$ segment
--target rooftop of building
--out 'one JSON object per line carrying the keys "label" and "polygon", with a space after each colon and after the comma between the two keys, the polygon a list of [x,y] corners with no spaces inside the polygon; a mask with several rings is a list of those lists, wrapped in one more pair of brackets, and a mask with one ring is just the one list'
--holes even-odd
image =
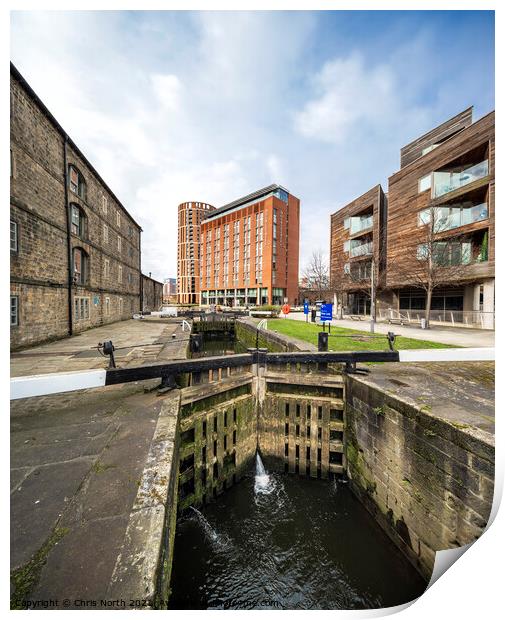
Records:
{"label": "rooftop of building", "polygon": [[400,167],[402,168],[416,160],[443,142],[451,138],[466,128],[472,125],[473,121],[473,106],[470,106],[459,113],[419,136],[409,143],[400,149]]}
{"label": "rooftop of building", "polygon": [[136,221],[101,176],[95,168],[74,141],[70,137],[63,127],[59,123],[55,117],[50,111],[12,62],[10,64],[10,73],[21,85],[25,91],[37,105],[42,112],[54,126],[59,133],[65,138],[78,155],[86,164],[103,186],[117,202],[120,207],[142,233],[142,228]]}
{"label": "rooftop of building", "polygon": [[282,186],[277,184],[272,184],[267,186],[222,206],[208,213],[204,219],[207,220],[213,219],[227,212],[250,203],[254,203],[272,194],[277,190],[281,190],[289,194],[290,192]]}
{"label": "rooftop of building", "polygon": [[368,190],[348,203],[340,207],[334,212],[329,216],[333,218],[333,217],[339,215],[341,216],[345,214],[347,210],[351,209],[353,207],[362,200],[372,198],[375,193],[379,198],[381,191],[386,198],[388,193],[385,193],[383,189],[381,184],[379,183]]}

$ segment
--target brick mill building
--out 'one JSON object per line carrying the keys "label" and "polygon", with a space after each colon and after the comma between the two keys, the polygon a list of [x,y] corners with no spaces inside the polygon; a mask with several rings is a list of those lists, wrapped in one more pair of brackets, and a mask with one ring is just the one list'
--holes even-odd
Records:
{"label": "brick mill building", "polygon": [[390,177],[387,197],[377,191],[380,185],[331,216],[331,267],[332,283],[336,291],[358,291],[342,299],[346,312],[352,314],[367,314],[370,310],[370,265],[373,257],[379,261],[379,289],[377,293],[377,309],[379,318],[400,317],[416,321],[425,316],[427,292],[423,278],[432,278],[437,282],[432,294],[430,320],[484,328],[494,328],[494,268],[495,246],[494,193],[495,114],[492,112],[473,123],[471,107],[401,148],[400,170]]}
{"label": "brick mill building", "polygon": [[200,286],[202,305],[213,304],[236,306],[291,303],[298,304],[299,232],[300,200],[278,185],[270,185],[214,210],[208,211],[201,225]]}
{"label": "brick mill building", "polygon": [[10,303],[11,347],[15,349],[77,333],[91,327],[128,318],[140,309],[141,286],[140,255],[140,241],[141,229],[102,178],[20,74],[11,63],[11,142],[10,197],[11,213],[10,230],[11,292]]}
{"label": "brick mill building", "polygon": [[199,304],[200,268],[200,227],[205,215],[214,210],[213,206],[203,202],[185,202],[178,206],[177,285],[177,301],[181,304]]}

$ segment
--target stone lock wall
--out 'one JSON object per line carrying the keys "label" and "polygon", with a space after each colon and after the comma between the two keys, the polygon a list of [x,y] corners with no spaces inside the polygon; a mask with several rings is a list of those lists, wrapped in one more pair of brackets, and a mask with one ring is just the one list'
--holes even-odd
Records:
{"label": "stone lock wall", "polygon": [[482,533],[490,514],[494,488],[494,439],[486,433],[445,421],[372,385],[365,379],[346,376],[346,442],[347,470],[352,488],[390,536],[426,578],[430,578],[436,551],[464,545],[476,540]]}

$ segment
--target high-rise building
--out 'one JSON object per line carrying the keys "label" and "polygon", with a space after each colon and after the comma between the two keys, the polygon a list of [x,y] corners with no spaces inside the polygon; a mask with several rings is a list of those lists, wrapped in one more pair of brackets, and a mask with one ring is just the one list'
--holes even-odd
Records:
{"label": "high-rise building", "polygon": [[203,202],[186,202],[178,205],[178,249],[177,272],[177,299],[180,304],[195,304],[199,302],[199,297],[200,237],[200,225],[205,215],[214,210],[213,206]]}
{"label": "high-rise building", "polygon": [[201,226],[200,281],[201,305],[213,304],[235,306],[291,303],[298,304],[299,230],[300,200],[278,185],[270,185],[212,211],[207,212]]}

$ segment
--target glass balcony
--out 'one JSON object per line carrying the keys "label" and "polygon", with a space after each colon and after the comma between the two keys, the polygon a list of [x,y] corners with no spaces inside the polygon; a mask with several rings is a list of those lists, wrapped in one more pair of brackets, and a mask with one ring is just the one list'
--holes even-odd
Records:
{"label": "glass balcony", "polygon": [[440,207],[437,211],[437,220],[435,226],[435,232],[439,232],[456,228],[469,224],[481,221],[488,218],[488,207],[486,203],[482,203],[471,207],[456,208],[450,207]]}
{"label": "glass balcony", "polygon": [[[432,246],[432,259],[434,264],[443,267],[468,265],[472,263],[483,262],[488,261],[487,242],[487,237],[485,236],[480,243],[473,243],[469,240],[465,241],[435,242]],[[417,260],[427,260],[429,256],[429,244],[420,244],[417,249]]]}
{"label": "glass balcony", "polygon": [[436,198],[460,188],[464,186],[487,176],[488,174],[488,159],[477,164],[459,171],[439,171],[433,173],[432,198]]}
{"label": "glass balcony", "polygon": [[349,251],[349,256],[352,257],[363,256],[372,254],[373,250],[373,243],[374,242],[370,241],[366,243],[356,244],[351,244]]}
{"label": "glass balcony", "polygon": [[352,235],[357,233],[368,229],[373,227],[373,213],[365,216],[351,217],[350,220],[350,234]]}

